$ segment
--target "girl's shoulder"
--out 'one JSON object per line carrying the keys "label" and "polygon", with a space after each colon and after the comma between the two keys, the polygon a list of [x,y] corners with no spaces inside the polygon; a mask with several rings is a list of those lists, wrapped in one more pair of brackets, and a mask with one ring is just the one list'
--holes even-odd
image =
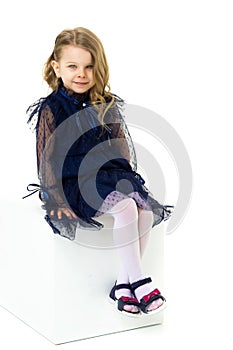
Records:
{"label": "girl's shoulder", "polygon": [[124,110],[125,106],[125,102],[120,96],[113,93],[111,93],[109,98],[107,100],[106,98],[106,103],[109,104],[110,111],[111,110],[115,112],[117,111],[119,112]]}
{"label": "girl's shoulder", "polygon": [[38,123],[38,122],[43,111],[48,111],[46,110],[50,109],[51,101],[53,100],[54,96],[54,92],[53,92],[48,95],[49,96],[39,98],[39,99],[34,102],[27,108],[26,113],[27,119],[27,123],[32,131],[35,131],[37,127]]}
{"label": "girl's shoulder", "polygon": [[108,103],[112,101],[116,103],[124,103],[124,100],[122,98],[115,94],[111,92],[110,96],[108,96],[104,99],[106,99],[106,103]]}

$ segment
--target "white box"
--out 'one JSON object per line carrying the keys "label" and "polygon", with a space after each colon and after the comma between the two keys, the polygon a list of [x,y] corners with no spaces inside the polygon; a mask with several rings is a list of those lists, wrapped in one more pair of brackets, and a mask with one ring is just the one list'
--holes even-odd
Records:
{"label": "white box", "polygon": [[[96,219],[104,224],[105,228],[99,231],[92,231],[83,230],[74,242],[54,234],[43,218],[43,213],[36,195],[24,200],[20,198],[13,201],[2,199],[4,204],[1,210],[0,255],[0,304],[24,322],[55,344],[68,342],[162,323],[163,319],[163,311],[156,315],[143,315],[139,318],[128,317],[120,314],[108,300],[108,294],[114,283],[117,276],[119,262],[117,252],[113,245],[112,238],[112,228],[113,218],[105,215]],[[152,229],[150,244],[145,254],[143,266],[147,276],[151,276],[157,288],[162,288],[163,282],[163,254],[164,230],[163,223]]]}

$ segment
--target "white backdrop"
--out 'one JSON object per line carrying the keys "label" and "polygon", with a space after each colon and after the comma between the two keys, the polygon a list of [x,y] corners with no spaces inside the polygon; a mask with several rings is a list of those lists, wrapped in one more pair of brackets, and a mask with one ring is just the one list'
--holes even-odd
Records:
{"label": "white backdrop", "polygon": [[[143,346],[154,344],[162,350],[172,346],[187,349],[205,348],[214,345],[229,349],[233,346],[227,317],[232,311],[232,289],[230,282],[232,259],[230,240],[231,227],[232,183],[232,130],[230,126],[233,111],[232,102],[233,61],[232,40],[233,27],[231,1],[186,0],[142,1],[77,1],[8,1],[1,6],[1,126],[0,130],[1,160],[1,193],[6,193],[10,196],[21,196],[27,183],[35,178],[35,164],[31,164],[31,158],[34,153],[34,138],[25,125],[25,110],[30,103],[47,93],[47,88],[42,81],[42,66],[51,52],[56,35],[65,28],[84,26],[95,32],[103,42],[110,66],[112,91],[123,97],[127,102],[150,108],[162,116],[176,129],[188,150],[192,163],[194,179],[193,197],[189,211],[180,227],[165,239],[166,267],[165,273],[166,293],[169,302],[164,325],[160,327],[134,331],[61,346],[74,349],[89,346],[110,347],[114,340],[123,346],[126,341]],[[1,328],[0,347],[6,350],[14,348],[35,349],[49,349],[53,346],[0,307],[0,320]],[[169,199],[175,199],[176,190]],[[173,187],[177,186],[176,178]],[[170,172],[174,174],[172,166]]]}

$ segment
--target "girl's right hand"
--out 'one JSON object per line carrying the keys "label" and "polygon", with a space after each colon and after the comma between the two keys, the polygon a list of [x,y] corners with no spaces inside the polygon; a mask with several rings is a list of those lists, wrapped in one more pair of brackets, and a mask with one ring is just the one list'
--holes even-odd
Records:
{"label": "girl's right hand", "polygon": [[58,219],[62,219],[63,214],[64,215],[70,219],[75,219],[79,218],[77,216],[71,209],[67,208],[59,208],[56,210],[51,210],[50,213],[51,216],[55,216],[56,213]]}

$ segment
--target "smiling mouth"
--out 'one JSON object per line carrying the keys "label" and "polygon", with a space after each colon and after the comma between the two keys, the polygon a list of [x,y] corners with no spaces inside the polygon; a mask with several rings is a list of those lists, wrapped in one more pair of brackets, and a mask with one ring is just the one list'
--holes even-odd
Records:
{"label": "smiling mouth", "polygon": [[74,82],[76,85],[83,86],[88,84],[88,82]]}

